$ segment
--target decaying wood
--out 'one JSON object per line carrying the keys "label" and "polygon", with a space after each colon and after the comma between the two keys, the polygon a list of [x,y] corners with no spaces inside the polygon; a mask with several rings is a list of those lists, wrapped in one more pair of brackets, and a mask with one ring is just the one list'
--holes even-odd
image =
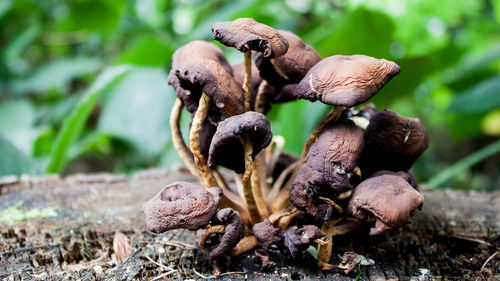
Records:
{"label": "decaying wood", "polygon": [[[203,255],[197,244],[203,232],[173,231],[160,235],[148,233],[145,229],[143,216],[140,211],[141,205],[154,195],[161,187],[175,180],[195,180],[188,172],[167,172],[160,170],[138,172],[130,181],[118,175],[82,175],[60,179],[56,177],[27,177],[0,182],[0,212],[20,201],[24,202],[21,208],[26,211],[57,206],[57,217],[34,218],[11,225],[0,223],[0,280],[95,280],[114,279],[118,280],[166,278],[180,279],[200,277],[195,271],[206,276],[212,276],[213,265]],[[476,279],[491,280],[500,278],[500,260],[497,256],[491,259],[479,275],[482,265],[500,246],[500,193],[485,193],[444,190],[430,191],[424,189],[425,203],[423,212],[417,212],[412,223],[394,233],[377,237],[369,237],[367,229],[338,237],[334,240],[332,264],[339,265],[343,252],[352,251],[374,262],[370,265],[360,265],[355,272],[347,276],[338,268],[323,273],[317,270],[315,259],[309,256],[297,262],[277,253],[268,256],[276,265],[268,271],[262,273],[260,268],[261,258],[255,252],[228,258],[229,266],[228,271],[237,273],[222,275],[220,279],[280,279],[287,280],[310,279],[347,280],[356,278],[361,271],[360,280],[437,279]],[[129,255],[118,262],[113,251],[113,236],[120,231],[126,235],[130,244]]]}

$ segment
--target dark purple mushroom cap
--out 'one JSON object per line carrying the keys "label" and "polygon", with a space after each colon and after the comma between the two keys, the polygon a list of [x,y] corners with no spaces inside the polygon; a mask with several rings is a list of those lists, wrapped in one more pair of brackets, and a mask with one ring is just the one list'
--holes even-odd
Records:
{"label": "dark purple mushroom cap", "polygon": [[349,182],[348,173],[352,172],[356,165],[361,154],[363,146],[363,130],[355,125],[351,120],[345,120],[330,123],[322,134],[310,148],[306,162],[300,169],[292,185],[290,192],[290,200],[293,205],[318,219],[329,219],[324,217],[328,213],[324,209],[325,204],[310,203],[311,199],[314,199],[319,196],[331,198],[335,195],[348,189],[352,188]]}
{"label": "dark purple mushroom cap", "polygon": [[278,31],[264,24],[256,22],[254,19],[248,18],[240,18],[233,21],[219,22],[212,25],[212,31],[213,33],[212,40],[216,40],[229,47],[233,47],[242,52],[246,52],[251,50],[263,53],[263,57],[277,57],[286,53],[288,48],[288,42]]}
{"label": "dark purple mushroom cap", "polygon": [[268,101],[274,103],[283,103],[295,100],[297,99],[293,94],[294,91],[297,85],[298,84],[290,84],[283,86],[278,93],[268,95],[271,96],[267,98]]}
{"label": "dark purple mushroom cap", "polygon": [[143,205],[142,210],[146,217],[147,230],[157,233],[161,233],[173,229],[180,229],[197,230],[207,225],[217,209],[222,193],[221,189],[217,187],[206,189],[198,184],[180,181],[171,183],[165,187],[151,199],[147,203]]}
{"label": "dark purple mushroom cap", "polygon": [[225,255],[237,245],[244,235],[244,225],[240,215],[237,211],[229,208],[225,208],[218,211],[212,221],[212,225],[225,225],[225,233],[221,236],[216,234],[216,241],[212,241],[211,245],[205,245],[205,249],[209,258],[213,260],[214,259],[221,257]]}
{"label": "dark purple mushroom cap", "polygon": [[393,175],[402,177],[405,180],[414,188],[418,191],[418,183],[412,171],[410,170],[406,172],[402,171],[399,171],[395,172],[386,170],[382,170],[376,172],[369,177],[374,177],[386,175]]}
{"label": "dark purple mushroom cap", "polygon": [[280,229],[273,226],[269,220],[265,219],[263,222],[258,223],[253,226],[252,231],[257,240],[261,243],[262,247],[267,252],[272,244],[278,244],[282,242],[282,237],[280,234]]}
{"label": "dark purple mushroom cap", "polygon": [[192,93],[182,87],[175,73],[180,66],[192,60],[199,59],[205,59],[212,60],[219,63],[228,73],[232,74],[232,69],[225,57],[221,49],[208,41],[196,40],[190,42],[176,50],[172,57],[172,67],[168,77],[168,83],[174,87],[177,95],[183,102],[187,110],[192,113],[196,111],[201,93],[199,91]]}
{"label": "dark purple mushroom cap", "polygon": [[[244,107],[244,102],[243,91],[241,87],[233,78],[230,73],[225,70],[222,65],[212,60],[200,59],[196,59],[182,65],[178,68],[175,73],[179,80],[181,87],[190,91],[192,95],[203,92],[214,100],[216,110],[225,115],[230,116],[236,115],[245,112]],[[216,115],[208,113],[210,115]]]}
{"label": "dark purple mushroom cap", "polygon": [[409,222],[412,215],[415,210],[423,205],[424,197],[409,184],[406,180],[399,176],[393,175],[383,175],[370,178],[362,182],[355,188],[352,196],[349,202],[348,211],[355,217],[362,220],[366,220],[371,213],[376,219],[375,227],[371,228],[370,235],[376,235],[396,229]]}
{"label": "dark purple mushroom cap", "polygon": [[250,111],[242,114],[230,117],[219,123],[217,129],[210,146],[208,161],[209,167],[213,169],[218,165],[231,169],[238,173],[242,173],[245,171],[244,158],[244,149],[241,141],[242,137],[248,137],[252,143],[253,147],[253,157],[270,144],[272,137],[269,120],[262,114],[257,112]]}
{"label": "dark purple mushroom cap", "polygon": [[321,58],[317,51],[312,47],[306,44],[296,35],[290,31],[282,30],[277,31],[288,41],[289,45],[288,51],[284,55],[274,58],[265,57],[263,53],[255,53],[254,57],[256,65],[260,71],[260,75],[274,87],[280,90],[284,85],[291,84],[295,84],[299,83],[313,66],[321,60]]}
{"label": "dark purple mushroom cap", "polygon": [[201,130],[199,134],[200,146],[200,150],[205,158],[205,160],[208,156],[209,148],[210,148],[210,144],[215,133],[217,128],[208,118],[206,119],[205,119],[202,125]]}
{"label": "dark purple mushroom cap", "polygon": [[358,105],[367,101],[372,97],[386,84],[396,75],[400,72],[399,66],[394,62],[383,59],[376,59],[372,57],[361,55],[345,56],[337,55],[323,59],[310,69],[306,75],[300,82],[293,93],[296,97],[313,101],[319,100],[323,103],[331,105],[350,107]]}
{"label": "dark purple mushroom cap", "polygon": [[427,148],[429,144],[429,139],[425,128],[419,119],[415,118],[406,118],[390,110],[383,110],[376,113],[370,118],[370,122],[365,131],[364,140],[365,144],[360,161],[360,167],[364,177],[366,177],[379,170],[402,171],[407,171]]}
{"label": "dark purple mushroom cap", "polygon": [[317,227],[313,225],[307,225],[303,227],[296,229],[292,228],[287,230],[283,232],[284,240],[284,245],[289,251],[292,257],[296,258],[302,256],[307,249],[315,241],[313,240],[319,239],[325,236],[325,233],[323,232]]}

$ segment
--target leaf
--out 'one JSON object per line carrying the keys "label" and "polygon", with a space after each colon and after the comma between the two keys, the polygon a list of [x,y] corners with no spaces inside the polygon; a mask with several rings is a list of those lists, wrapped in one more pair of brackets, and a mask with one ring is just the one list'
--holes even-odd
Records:
{"label": "leaf", "polygon": [[90,114],[99,96],[111,87],[115,83],[125,76],[131,69],[130,66],[122,65],[120,66],[110,67],[102,72],[88,89],[69,117],[65,121],[55,140],[50,159],[46,172],[49,173],[55,173],[60,172],[67,160],[68,152],[71,146],[78,138],[82,131],[86,121]]}
{"label": "leaf", "polygon": [[70,1],[71,5],[69,7],[69,14],[64,21],[60,22],[59,29],[63,31],[74,31],[79,30],[107,32],[113,31],[119,24],[125,5],[125,1],[113,0],[82,0],[80,1]]}
{"label": "leaf", "polygon": [[134,41],[124,52],[119,55],[118,62],[121,63],[128,63],[138,65],[163,66],[167,64],[173,52],[169,45],[165,42],[160,39],[153,36],[143,36]]}
{"label": "leaf", "polygon": [[169,128],[169,115],[170,109],[176,97],[171,88],[167,86],[167,75],[161,68],[137,68],[117,84],[110,92],[102,109],[98,124],[99,131],[122,139],[134,145],[143,154],[149,156],[156,156],[162,151],[170,137]]}
{"label": "leaf", "polygon": [[37,114],[36,109],[32,103],[26,100],[16,99],[0,104],[0,131],[4,138],[8,140],[22,152],[27,155],[31,155],[33,148],[33,142],[43,130],[43,128],[37,128],[34,126],[37,118]]}
{"label": "leaf", "polygon": [[0,19],[10,10],[14,1],[12,0],[4,0],[0,1]]}
{"label": "leaf", "polygon": [[498,75],[482,81],[475,86],[460,93],[455,96],[450,105],[450,110],[454,112],[463,113],[483,113],[496,108],[500,107],[500,94],[497,92],[500,88],[500,75]]}
{"label": "leaf", "polygon": [[73,79],[97,71],[101,66],[101,60],[96,58],[78,57],[72,58],[64,58],[55,60],[39,67],[30,75],[24,78],[19,78],[13,81],[11,87],[13,92],[18,94],[31,93],[37,93],[56,88],[64,87]]}
{"label": "leaf", "polygon": [[41,31],[40,26],[36,25],[32,25],[25,29],[18,35],[15,38],[5,49],[3,53],[3,57],[7,66],[11,72],[19,74],[23,73],[28,70],[29,65],[27,61],[21,57],[23,50],[31,44],[39,35]]}
{"label": "leaf", "polygon": [[0,155],[2,156],[2,160],[0,162],[0,176],[9,175],[34,174],[39,173],[39,168],[34,160],[30,158],[21,151],[5,138],[0,135]]}

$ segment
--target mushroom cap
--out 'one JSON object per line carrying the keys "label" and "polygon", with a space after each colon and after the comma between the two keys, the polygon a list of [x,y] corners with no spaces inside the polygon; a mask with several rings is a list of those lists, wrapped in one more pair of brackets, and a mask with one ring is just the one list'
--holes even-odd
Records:
{"label": "mushroom cap", "polygon": [[245,169],[244,158],[244,150],[242,142],[242,137],[248,137],[252,143],[253,147],[253,152],[252,157],[255,157],[261,150],[269,145],[272,139],[272,135],[269,120],[263,114],[256,112],[250,111],[242,114],[230,117],[219,123],[215,134],[212,140],[209,151],[208,163],[209,167],[213,169],[218,165],[231,169],[238,173],[243,173]]}
{"label": "mushroom cap", "polygon": [[417,208],[423,205],[424,197],[409,184],[406,180],[399,176],[388,174],[367,179],[362,182],[355,188],[352,196],[349,202],[348,210],[353,216],[362,220],[366,220],[369,213],[373,214],[376,219],[375,227],[370,229],[370,235],[375,235],[396,229],[409,222],[412,214]]}
{"label": "mushroom cap", "polygon": [[196,111],[201,93],[197,92],[191,94],[186,92],[187,90],[181,87],[180,83],[175,73],[180,66],[194,59],[209,59],[218,62],[228,73],[232,74],[232,69],[225,57],[221,49],[211,42],[199,40],[194,40],[182,46],[175,51],[172,57],[172,67],[168,77],[168,83],[174,87],[177,95],[183,102],[187,110],[192,113]]}
{"label": "mushroom cap", "polygon": [[206,189],[198,184],[187,182],[178,181],[170,184],[165,187],[146,203],[143,205],[142,210],[146,217],[147,230],[157,233],[161,233],[173,229],[181,229],[197,230],[207,225],[217,209],[223,191],[218,187]]}
{"label": "mushroom cap", "polygon": [[290,200],[293,205],[318,219],[323,218],[324,212],[310,204],[310,199],[320,196],[325,197],[331,197],[336,194],[352,188],[349,182],[348,173],[352,171],[355,167],[361,154],[363,146],[363,130],[355,125],[351,120],[343,120],[330,123],[315,143],[311,146],[308,154],[306,163],[301,167],[292,185],[290,192]]}
{"label": "mushroom cap", "polygon": [[336,55],[323,59],[310,69],[304,78],[300,81],[293,94],[298,98],[307,99],[311,101],[319,100],[326,104],[339,106],[352,107],[368,101],[372,97],[386,84],[396,75],[400,72],[399,66],[394,62],[383,59],[376,59],[372,57],[361,55],[346,56]]}
{"label": "mushroom cap", "polygon": [[289,250],[293,258],[300,257],[315,240],[321,238],[325,236],[325,233],[323,232],[317,227],[313,225],[307,225],[303,227],[296,229],[292,228],[287,230],[283,232],[284,239],[284,243],[285,247]]}
{"label": "mushroom cap", "polygon": [[[184,64],[177,69],[175,73],[179,80],[181,87],[190,91],[191,95],[203,92],[212,98],[217,109],[223,114],[230,116],[240,114],[244,112],[244,102],[243,91],[241,87],[225,69],[218,63],[212,60],[202,59],[195,59]],[[209,115],[215,115],[209,113]]]}
{"label": "mushroom cap", "polygon": [[233,47],[242,52],[246,52],[251,50],[263,53],[263,57],[277,57],[286,53],[288,48],[288,41],[276,30],[264,24],[256,22],[253,18],[240,18],[233,21],[219,22],[212,25],[212,31],[213,33],[212,40],[216,40],[229,47]]}
{"label": "mushroom cap", "polygon": [[282,241],[282,237],[280,234],[280,229],[273,226],[271,222],[267,218],[261,222],[256,224],[252,227],[252,231],[257,240],[261,243],[262,247],[266,251],[268,251],[271,245],[280,243]]}
{"label": "mushroom cap", "polygon": [[[252,60],[252,70],[251,85],[250,108],[255,109],[255,103],[259,88],[260,85],[263,80],[260,75],[258,69]],[[245,73],[244,64],[238,64],[233,66],[232,65],[233,72],[233,76],[236,82],[241,86],[243,86]],[[268,86],[263,93],[266,98],[270,96],[274,95],[274,89],[272,86]],[[267,112],[270,108],[266,102],[266,107],[264,112]]]}
{"label": "mushroom cap", "polygon": [[209,246],[205,245],[205,250],[206,248],[208,256],[211,260],[221,257],[225,255],[237,245],[244,235],[244,225],[240,215],[237,211],[229,208],[225,208],[218,211],[212,221],[212,225],[218,225],[222,224],[226,226],[225,229],[225,233],[221,237],[219,236],[215,244]]}
{"label": "mushroom cap", "polygon": [[395,172],[386,170],[380,170],[371,175],[370,178],[385,175],[393,175],[402,177],[405,180],[415,189],[418,190],[418,183],[415,176],[411,170],[406,171],[408,172],[400,171]]}
{"label": "mushroom cap", "polygon": [[321,57],[317,51],[312,47],[306,44],[296,35],[290,31],[282,30],[277,31],[289,42],[289,47],[287,51],[284,55],[274,58],[265,57],[263,53],[255,53],[254,56],[255,62],[260,71],[260,75],[274,87],[279,89],[285,85],[290,84],[295,84],[299,83],[313,66],[321,60]]}
{"label": "mushroom cap", "polygon": [[368,126],[365,131],[364,140],[365,144],[360,161],[360,167],[364,176],[368,176],[379,170],[402,171],[407,171],[427,148],[429,144],[429,139],[425,128],[419,119],[415,118],[406,118],[390,110],[382,110],[372,115]]}

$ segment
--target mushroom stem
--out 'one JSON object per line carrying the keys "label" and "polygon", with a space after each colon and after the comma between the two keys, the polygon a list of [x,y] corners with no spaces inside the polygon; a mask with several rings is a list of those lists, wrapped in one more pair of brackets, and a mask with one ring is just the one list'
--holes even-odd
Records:
{"label": "mushroom stem", "polygon": [[200,246],[203,251],[206,252],[205,249],[205,242],[208,237],[212,234],[225,233],[225,225],[218,225],[212,226],[208,225],[205,232],[202,237],[200,241]]}
{"label": "mushroom stem", "polygon": [[342,220],[340,219],[336,219],[338,220],[333,220],[331,221],[327,224],[323,224],[322,228],[321,230],[326,234],[327,242],[326,244],[318,244],[318,254],[317,263],[319,267],[323,270],[331,270],[334,266],[330,264],[329,263],[330,258],[332,253],[333,244],[332,239],[335,225]]}
{"label": "mushroom stem", "polygon": [[254,196],[253,192],[252,187],[251,177],[253,169],[253,159],[252,161],[253,146],[251,142],[248,138],[242,138],[243,148],[244,146],[245,162],[245,171],[242,178],[243,192],[250,217],[251,223],[255,224],[263,220],[259,212]]}
{"label": "mushroom stem", "polygon": [[270,222],[281,230],[285,230],[289,228],[289,227],[297,218],[300,214],[301,212],[297,209],[295,208],[288,212],[277,213],[273,213],[269,218]]}
{"label": "mushroom stem", "polygon": [[253,235],[251,236],[247,236],[240,240],[238,244],[229,252],[229,255],[233,256],[237,256],[238,255],[249,251],[260,245],[259,241]]}
{"label": "mushroom stem", "polygon": [[[286,179],[289,174],[293,172],[300,163],[300,161],[296,161],[283,170],[274,183],[271,190],[268,200],[269,204],[270,204],[276,200],[278,200],[277,198],[281,197],[284,195],[280,192]],[[280,211],[278,210],[271,208],[271,212]],[[286,191],[285,196],[289,195]]]}
{"label": "mushroom stem", "polygon": [[266,80],[263,80],[259,85],[257,93],[255,100],[254,109],[254,111],[262,113],[264,113],[265,107],[265,97],[264,93],[266,92],[270,85],[269,84]]}
{"label": "mushroom stem", "polygon": [[[203,93],[199,101],[199,105],[192,122],[189,139],[191,151],[193,154],[195,162],[203,179],[203,185],[207,188],[218,186],[217,182],[210,170],[208,166],[205,158],[201,152],[199,135],[204,121],[208,113],[211,102],[211,98]],[[220,208],[224,208],[229,207],[239,212],[242,219],[245,223],[249,221],[249,214],[245,207],[230,199],[228,195],[230,191],[227,189],[223,189],[223,195],[220,204]]]}
{"label": "mushroom stem", "polygon": [[180,157],[183,162],[192,175],[197,178],[199,182],[203,182],[203,179],[199,172],[197,168],[191,152],[184,141],[182,135],[180,128],[180,121],[182,110],[184,106],[181,100],[177,98],[171,110],[169,123],[172,135],[172,142]]}
{"label": "mushroom stem", "polygon": [[251,175],[251,182],[252,192],[259,212],[261,216],[268,218],[269,214],[267,202],[264,198],[262,190],[261,171],[266,169],[261,169],[262,165],[259,165],[260,159],[262,158],[263,152],[262,152],[255,156],[253,163],[253,171]]}
{"label": "mushroom stem", "polygon": [[243,85],[244,97],[244,101],[245,111],[250,111],[250,99],[251,83],[252,69],[251,71],[252,66],[251,61],[251,51],[249,50],[244,53],[244,63],[245,73]]}

